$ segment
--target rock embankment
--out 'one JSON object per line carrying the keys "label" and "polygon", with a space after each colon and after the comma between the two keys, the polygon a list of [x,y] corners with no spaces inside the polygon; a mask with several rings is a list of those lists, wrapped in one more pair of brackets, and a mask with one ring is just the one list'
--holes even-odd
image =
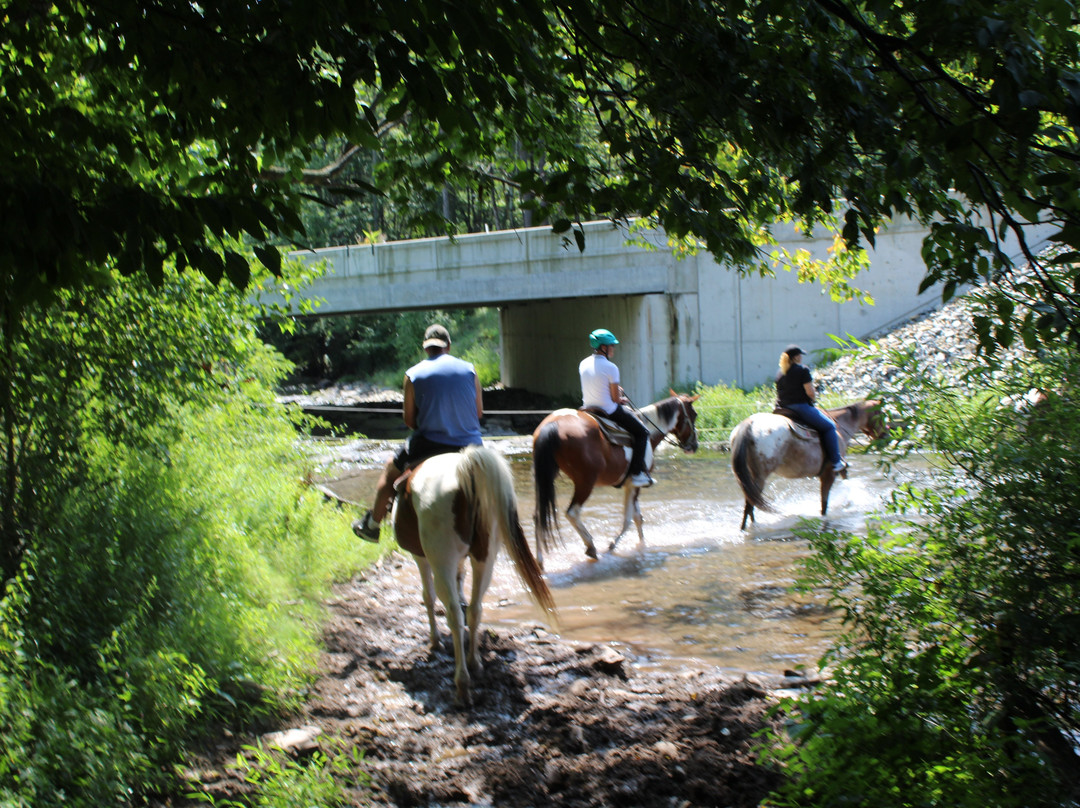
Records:
{"label": "rock embankment", "polygon": [[[889,331],[872,336],[866,349],[857,349],[826,366],[813,370],[814,381],[821,392],[852,400],[876,396],[887,396],[902,399],[907,391],[896,355],[908,355],[921,366],[941,375],[963,389],[965,385],[962,375],[963,367],[976,357],[977,343],[971,326],[976,304],[971,297],[963,297],[939,308],[925,311]],[[1024,353],[1024,349],[1015,347],[1003,353],[1006,359],[1015,359]]]}

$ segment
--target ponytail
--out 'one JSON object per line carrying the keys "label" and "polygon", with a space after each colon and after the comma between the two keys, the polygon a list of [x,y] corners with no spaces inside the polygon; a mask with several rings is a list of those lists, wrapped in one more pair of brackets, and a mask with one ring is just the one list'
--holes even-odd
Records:
{"label": "ponytail", "polygon": [[791,358],[786,351],[780,355],[779,362],[779,367],[782,374],[786,374],[793,363]]}

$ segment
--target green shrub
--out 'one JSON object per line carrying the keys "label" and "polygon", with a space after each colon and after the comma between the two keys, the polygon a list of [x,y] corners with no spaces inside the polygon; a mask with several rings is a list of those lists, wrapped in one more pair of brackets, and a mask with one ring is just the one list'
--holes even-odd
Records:
{"label": "green shrub", "polygon": [[482,388],[487,388],[498,382],[501,378],[500,356],[492,345],[488,343],[476,343],[461,356],[466,361],[472,363],[476,371],[479,382]]}
{"label": "green shrub", "polygon": [[694,406],[698,413],[697,428],[700,441],[719,443],[727,441],[731,430],[746,417],[757,412],[767,412],[772,410],[776,395],[770,386],[763,386],[748,392],[722,385],[708,386],[699,383],[693,391],[700,397]]}
{"label": "green shrub", "polygon": [[1080,727],[1080,565],[1077,493],[1080,489],[1080,427],[1074,418],[1077,402],[1072,387],[1053,387],[1038,406],[1017,408],[1008,401],[1042,378],[1069,378],[1072,356],[1045,356],[1040,368],[1017,367],[1007,372],[973,368],[967,381],[981,380],[983,394],[971,395],[933,382],[933,374],[911,374],[911,396],[902,411],[908,420],[905,436],[915,436],[943,462],[931,487],[900,486],[886,521],[871,526],[865,538],[833,531],[805,532],[815,551],[807,560],[806,585],[827,587],[847,629],[825,660],[830,677],[820,692],[786,705],[788,734],[774,739],[771,756],[790,775],[789,785],[768,804],[780,806],[1053,806],[1073,803],[1080,792],[1075,743]]}
{"label": "green shrub", "polygon": [[[370,783],[370,778],[358,769],[363,760],[363,752],[356,747],[338,741],[329,751],[316,751],[309,759],[295,760],[282,751],[259,746],[247,746],[238,757],[237,766],[246,781],[255,787],[251,804],[260,808],[331,808],[355,804],[344,786],[344,781],[352,780],[352,788],[365,787]],[[204,791],[194,793],[189,797],[223,808],[243,808],[230,800],[224,806]]]}
{"label": "green shrub", "polygon": [[220,720],[240,723],[294,705],[316,658],[320,605],[330,582],[347,576],[373,558],[380,549],[353,539],[346,515],[324,504],[321,494],[304,482],[312,471],[291,416],[274,402],[272,390],[284,364],[255,338],[251,315],[238,292],[171,274],[160,287],[120,277],[110,295],[84,300],[69,296],[50,310],[30,313],[16,332],[5,332],[16,361],[2,383],[9,406],[2,433],[15,451],[2,457],[4,477],[18,483],[6,490],[0,535],[8,564],[0,610],[0,804],[92,806],[127,804],[156,789],[165,788],[186,744]]}

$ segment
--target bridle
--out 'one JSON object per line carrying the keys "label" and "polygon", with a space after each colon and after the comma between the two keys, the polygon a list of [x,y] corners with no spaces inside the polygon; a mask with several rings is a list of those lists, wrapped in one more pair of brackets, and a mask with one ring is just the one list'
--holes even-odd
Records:
{"label": "bridle", "polygon": [[[641,410],[634,407],[644,420],[661,435],[661,440],[677,446],[685,452],[693,452],[697,449],[696,430],[688,411],[688,403],[680,396],[674,396],[679,405],[679,413],[677,417],[675,428],[679,430],[675,435],[676,440],[673,440],[670,433],[674,430],[665,430],[658,425]],[[634,402],[630,402],[632,407]]]}

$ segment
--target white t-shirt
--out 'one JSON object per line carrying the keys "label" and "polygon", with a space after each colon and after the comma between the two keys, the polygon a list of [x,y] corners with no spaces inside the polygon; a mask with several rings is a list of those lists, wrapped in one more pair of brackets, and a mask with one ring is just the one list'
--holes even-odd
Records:
{"label": "white t-shirt", "polygon": [[603,355],[594,353],[582,360],[579,366],[579,373],[581,381],[583,406],[597,408],[608,414],[616,409],[617,404],[611,397],[611,384],[620,384],[620,376],[618,367]]}

